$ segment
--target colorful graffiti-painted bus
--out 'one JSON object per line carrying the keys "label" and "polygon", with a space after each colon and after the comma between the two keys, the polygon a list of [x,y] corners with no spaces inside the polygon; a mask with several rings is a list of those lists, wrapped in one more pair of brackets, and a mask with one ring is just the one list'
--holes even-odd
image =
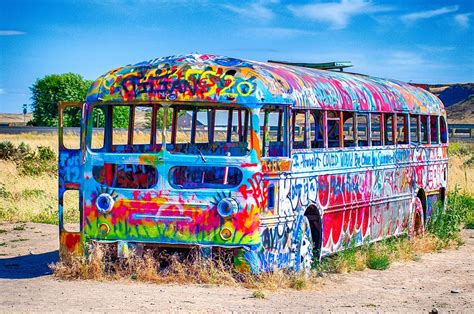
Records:
{"label": "colorful graffiti-painted bus", "polygon": [[[317,68],[309,64],[296,65],[270,62],[258,62],[218,56],[192,54],[160,58],[112,70],[96,80],[90,89],[84,104],[79,105],[82,111],[80,149],[66,149],[62,142],[62,113],[70,104],[60,105],[59,211],[61,252],[84,253],[89,242],[101,242],[116,246],[119,253],[151,247],[187,249],[197,247],[208,253],[218,249],[232,251],[234,264],[240,269],[258,272],[277,268],[308,269],[313,261],[343,249],[351,243],[360,244],[406,233],[421,233],[437,201],[444,201],[447,181],[447,129],[445,109],[439,99],[423,89],[397,81]],[[80,232],[67,232],[63,222],[63,194],[69,190],[79,190]],[[125,120],[127,128],[120,128],[119,119]]]}

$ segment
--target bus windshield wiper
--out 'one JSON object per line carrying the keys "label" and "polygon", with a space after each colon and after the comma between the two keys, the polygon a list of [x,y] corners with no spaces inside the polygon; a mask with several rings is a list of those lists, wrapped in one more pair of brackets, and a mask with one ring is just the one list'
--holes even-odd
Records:
{"label": "bus windshield wiper", "polygon": [[204,156],[202,152],[197,146],[192,143],[189,143],[189,145],[195,149],[196,150],[197,150],[203,162],[207,162],[207,161]]}

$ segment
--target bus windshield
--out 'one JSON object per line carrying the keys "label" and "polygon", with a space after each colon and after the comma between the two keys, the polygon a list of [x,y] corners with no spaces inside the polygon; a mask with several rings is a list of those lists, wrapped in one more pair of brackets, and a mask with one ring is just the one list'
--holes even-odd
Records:
{"label": "bus windshield", "polygon": [[88,145],[92,151],[124,153],[145,153],[156,152],[165,149],[174,154],[212,155],[219,156],[246,156],[249,151],[249,145],[250,113],[248,109],[238,107],[177,105],[164,106],[156,104],[157,105],[98,105],[94,106],[89,117],[90,132]]}

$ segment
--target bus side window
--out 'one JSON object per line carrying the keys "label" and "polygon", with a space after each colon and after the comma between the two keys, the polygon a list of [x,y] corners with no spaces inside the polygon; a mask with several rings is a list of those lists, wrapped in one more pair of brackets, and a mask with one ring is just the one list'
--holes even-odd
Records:
{"label": "bus side window", "polygon": [[285,113],[283,108],[275,106],[263,107],[260,113],[260,136],[262,151],[262,157],[270,157],[287,156],[287,146],[285,146],[285,135],[287,128],[287,119],[284,119]]}
{"label": "bus side window", "polygon": [[408,144],[408,140],[407,123],[407,115],[405,114],[397,114],[397,133],[396,131],[397,137],[397,144]]}
{"label": "bus side window", "polygon": [[306,148],[306,140],[307,136],[306,123],[306,114],[304,110],[294,110],[293,113],[292,127],[293,133],[293,149],[302,149]]}
{"label": "bus side window", "polygon": [[342,142],[343,135],[342,131],[341,122],[341,112],[335,111],[328,111],[327,114],[327,127],[325,128],[327,133],[328,146],[329,148],[334,147],[341,147],[343,143]]}
{"label": "bus side window", "polygon": [[142,145],[151,143],[151,139],[152,131],[151,133],[152,115],[152,111],[153,111],[151,106],[136,106],[134,108],[133,139],[133,145]]}
{"label": "bus side window", "polygon": [[419,116],[417,115],[410,115],[410,142],[413,144],[418,144],[420,143],[419,138]]}
{"label": "bus side window", "polygon": [[371,113],[371,140],[372,146],[382,146],[383,144],[382,139],[383,139],[382,135],[381,114],[377,113]]}
{"label": "bus side window", "polygon": [[439,133],[438,126],[438,117],[436,116],[431,116],[430,119],[430,128],[431,140],[431,144],[439,144],[439,140],[438,133]]}
{"label": "bus side window", "polygon": [[94,106],[92,110],[91,117],[92,129],[91,142],[90,146],[93,151],[100,151],[104,147],[105,139],[105,126],[107,107],[101,106]]}
{"label": "bus side window", "polygon": [[420,115],[421,133],[421,143],[424,144],[428,144],[428,139],[429,141],[428,134],[428,116],[424,115],[422,115],[421,117]]}
{"label": "bus side window", "polygon": [[440,117],[440,131],[441,143],[447,143],[447,130],[446,121],[444,117]]}
{"label": "bus side window", "polygon": [[384,114],[385,136],[384,134],[385,141],[385,145],[393,145],[394,143],[394,127],[393,129],[394,124],[394,120],[396,121],[393,114]]}
{"label": "bus side window", "polygon": [[242,110],[231,110],[232,113],[231,118],[231,122],[229,126],[230,128],[230,139],[228,139],[228,142],[246,142],[247,140],[248,129],[249,125],[248,121],[249,117],[249,114],[247,110]]}
{"label": "bus side window", "polygon": [[211,122],[209,118],[212,117],[212,112],[209,110],[204,109],[202,110],[198,110],[196,116],[196,122],[193,126],[195,134],[195,143],[208,143],[210,142],[209,133],[209,128],[211,128]]}
{"label": "bus side window", "polygon": [[128,128],[130,125],[130,118],[131,106],[113,106],[112,123],[113,130],[112,137],[112,145],[115,146],[128,145],[129,132]]}
{"label": "bus side window", "polygon": [[343,126],[344,134],[344,147],[351,147],[355,146],[355,140],[354,135],[355,131],[354,124],[355,126],[354,114],[350,112],[345,112],[344,115],[344,122]]}
{"label": "bus side window", "polygon": [[323,117],[322,111],[312,110],[311,109],[309,117],[310,137],[311,148],[322,148],[324,147],[323,124],[322,115]]}
{"label": "bus side window", "polygon": [[369,145],[368,124],[368,115],[366,114],[361,114],[357,113],[357,117],[356,121],[357,127],[356,131],[357,141],[358,146],[367,146]]}
{"label": "bus side window", "polygon": [[[216,114],[215,115],[214,140],[216,142],[230,142],[231,133],[227,131],[230,130],[229,126],[229,122],[232,123],[231,119],[233,119],[233,112],[227,109],[223,110],[217,109],[219,110],[215,110]],[[228,137],[229,134],[229,139]]]}
{"label": "bus side window", "polygon": [[81,120],[81,116],[82,112],[80,107],[76,105],[61,104],[62,118],[62,133],[61,144],[67,149],[79,149],[81,144],[80,127]]}

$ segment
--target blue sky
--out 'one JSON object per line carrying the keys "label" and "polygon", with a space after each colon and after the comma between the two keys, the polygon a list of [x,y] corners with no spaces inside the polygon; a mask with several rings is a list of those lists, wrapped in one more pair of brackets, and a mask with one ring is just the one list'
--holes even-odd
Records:
{"label": "blue sky", "polygon": [[431,1],[421,0],[388,1],[374,0],[289,1],[277,0],[246,1],[166,0],[72,0],[68,1],[50,0],[0,0],[0,112],[21,112],[23,103],[31,104],[29,87],[38,79],[48,74],[72,72],[78,73],[88,79],[94,79],[109,70],[124,65],[169,55],[195,52],[216,54],[264,61],[270,59],[305,62],[352,61],[354,65],[353,71],[382,77],[425,83],[474,82],[474,0]]}

